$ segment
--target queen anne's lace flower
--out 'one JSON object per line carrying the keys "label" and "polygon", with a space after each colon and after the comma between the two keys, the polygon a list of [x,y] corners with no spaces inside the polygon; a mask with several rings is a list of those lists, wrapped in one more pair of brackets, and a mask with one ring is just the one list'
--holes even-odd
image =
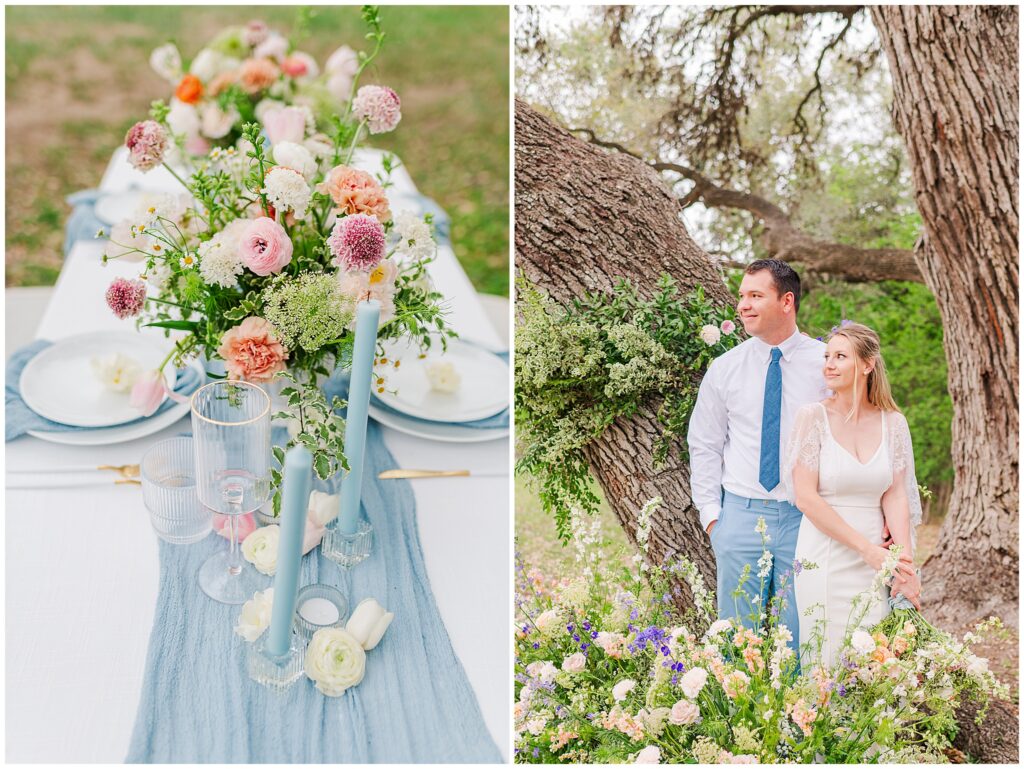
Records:
{"label": "queen anne's lace flower", "polygon": [[401,118],[399,97],[392,89],[382,86],[368,85],[360,88],[352,102],[352,109],[356,117],[367,122],[371,134],[377,134],[392,131],[398,124]]}
{"label": "queen anne's lace flower", "polygon": [[262,191],[275,208],[282,211],[293,211],[297,220],[305,220],[311,196],[311,191],[300,171],[282,166],[276,166],[266,173],[264,180],[265,186]]}

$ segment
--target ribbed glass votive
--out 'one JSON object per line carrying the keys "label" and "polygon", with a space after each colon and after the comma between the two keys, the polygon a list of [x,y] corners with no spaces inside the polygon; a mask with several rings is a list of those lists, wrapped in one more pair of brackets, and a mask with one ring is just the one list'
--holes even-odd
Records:
{"label": "ribbed glass votive", "polygon": [[248,659],[248,672],[251,679],[278,693],[283,693],[304,675],[304,643],[292,632],[290,648],[287,653],[279,656],[268,654],[264,646],[269,633],[265,633],[257,642],[249,646]]}
{"label": "ribbed glass votive", "polygon": [[210,533],[213,514],[211,510],[202,504],[198,497],[194,470],[195,460],[193,441],[191,437],[176,437],[156,443],[143,456],[140,463],[140,472],[143,497],[154,530],[161,539],[174,544],[191,544],[204,538]]}
{"label": "ribbed glass votive", "polygon": [[373,527],[366,519],[360,519],[355,532],[351,534],[343,533],[338,526],[336,521],[327,529],[322,540],[321,551],[329,559],[344,568],[350,568],[360,563],[368,558],[372,550]]}
{"label": "ribbed glass votive", "polygon": [[296,611],[294,621],[294,627],[299,637],[308,643],[314,633],[322,628],[343,627],[348,616],[348,603],[344,595],[335,587],[318,583],[305,586],[299,590],[296,603]]}

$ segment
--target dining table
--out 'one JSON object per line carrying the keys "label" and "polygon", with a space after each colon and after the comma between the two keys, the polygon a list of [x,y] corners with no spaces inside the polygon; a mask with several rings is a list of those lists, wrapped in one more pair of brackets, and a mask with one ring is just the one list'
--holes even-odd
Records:
{"label": "dining table", "polygon": [[[158,543],[137,485],[114,484],[112,475],[103,485],[69,486],[57,470],[66,466],[136,464],[151,445],[191,430],[187,414],[153,435],[111,445],[75,446],[25,435],[6,443],[5,535],[6,555],[6,758],[8,762],[120,762],[125,759],[140,698],[147,650],[158,594]],[[399,468],[469,470],[470,476],[413,480],[417,526],[431,588],[452,645],[474,690],[487,727],[506,762],[510,755],[511,661],[511,602],[510,444],[508,438],[469,443],[432,441],[384,427],[384,439]],[[72,245],[35,336],[53,342],[86,332],[133,329],[133,323],[117,319],[105,304],[104,291],[115,276],[137,277],[141,264],[102,259],[105,240],[82,237]],[[431,280],[445,298],[450,326],[465,340],[495,352],[507,351],[507,342],[497,333],[450,245],[441,240],[437,257],[428,267]],[[160,168],[144,175],[129,165],[124,148],[114,153],[98,187],[101,196],[129,196],[134,193],[184,191],[171,174]],[[391,210],[415,209],[424,200],[406,169],[400,165],[392,174]],[[381,166],[383,152],[362,149],[354,164],[372,172]],[[40,481],[35,488],[11,488],[12,472],[31,470]],[[162,330],[142,328],[138,333],[162,337]]]}

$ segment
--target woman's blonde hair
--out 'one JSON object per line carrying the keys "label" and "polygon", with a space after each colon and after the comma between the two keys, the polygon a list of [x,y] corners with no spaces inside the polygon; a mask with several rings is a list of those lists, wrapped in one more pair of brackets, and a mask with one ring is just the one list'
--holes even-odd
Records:
{"label": "woman's blonde hair", "polygon": [[[891,390],[880,348],[880,338],[876,332],[863,324],[847,322],[830,334],[829,339],[841,336],[847,339],[851,343],[855,355],[859,362],[873,360],[875,365],[867,377],[867,399],[870,404],[884,411],[900,411],[892,396]],[[858,379],[855,377],[853,399],[854,407],[847,419],[854,417],[859,400]]]}

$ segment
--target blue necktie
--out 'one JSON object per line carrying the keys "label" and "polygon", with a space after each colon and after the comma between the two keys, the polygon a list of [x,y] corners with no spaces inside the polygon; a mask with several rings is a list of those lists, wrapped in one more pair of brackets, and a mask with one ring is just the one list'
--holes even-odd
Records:
{"label": "blue necktie", "polygon": [[770,492],[778,485],[780,478],[780,430],[782,395],[782,380],[780,362],[783,353],[777,347],[771,349],[771,357],[765,382],[761,436],[759,480],[762,486]]}

